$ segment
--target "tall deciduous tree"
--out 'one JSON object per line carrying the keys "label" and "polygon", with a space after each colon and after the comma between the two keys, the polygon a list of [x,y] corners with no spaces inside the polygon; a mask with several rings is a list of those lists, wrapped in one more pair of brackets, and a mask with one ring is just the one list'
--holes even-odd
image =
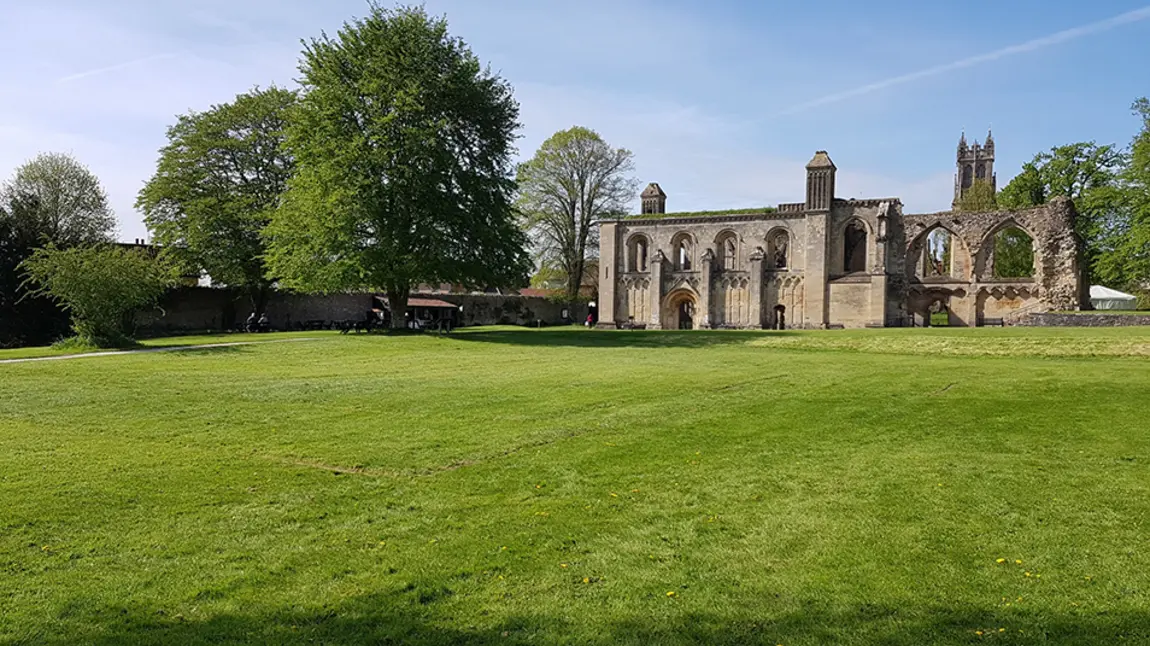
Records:
{"label": "tall deciduous tree", "polygon": [[1098,262],[1097,272],[1100,280],[1112,285],[1124,287],[1146,294],[1150,291],[1150,100],[1142,98],[1133,103],[1132,110],[1142,119],[1141,128],[1131,143],[1128,163],[1121,176],[1121,212],[1124,217],[1115,218],[1105,240],[1105,249]]}
{"label": "tall deciduous tree", "polygon": [[518,175],[520,188],[519,207],[525,216],[525,225],[535,244],[541,265],[558,269],[565,277],[565,297],[572,302],[578,297],[587,261],[598,253],[598,224],[601,219],[625,214],[636,193],[637,185],[633,177],[633,155],[628,150],[612,148],[594,131],[581,126],[556,133],[544,142],[531,160],[520,165]]}
{"label": "tall deciduous tree", "polygon": [[326,292],[354,289],[386,289],[394,327],[404,325],[408,296],[418,283],[462,283],[476,286],[525,285],[530,265],[525,236],[516,224],[512,202],[515,187],[510,164],[519,111],[509,84],[483,66],[462,40],[449,35],[445,19],[431,17],[421,8],[386,9],[373,2],[368,16],[345,24],[334,39],[326,35],[305,44],[300,69],[304,92],[289,131],[288,144],[298,164],[284,203],[269,228],[269,269],[289,288]]}
{"label": "tall deciduous tree", "polygon": [[999,206],[1010,209],[1027,208],[1044,204],[1053,197],[1064,196],[1073,200],[1078,214],[1075,224],[1076,231],[1084,243],[1086,276],[1088,280],[1093,276],[1108,245],[1107,241],[1126,216],[1122,208],[1122,193],[1119,180],[1127,160],[1125,152],[1113,145],[1099,145],[1094,142],[1081,142],[1052,148],[1049,152],[1038,153],[1033,160],[1025,165],[1022,172],[1001,191],[998,197]]}
{"label": "tall deciduous tree", "polygon": [[167,133],[169,143],[161,150],[157,170],[139,194],[136,205],[145,215],[145,220],[156,241],[178,253],[190,266],[207,271],[214,281],[249,289],[253,308],[262,312],[272,280],[265,266],[262,232],[280,202],[293,171],[293,161],[284,144],[288,113],[298,97],[294,91],[273,87],[241,94],[233,102],[214,106],[208,111],[181,115]]}
{"label": "tall deciduous tree", "polygon": [[115,220],[99,181],[87,168],[70,156],[54,153],[40,155],[17,169],[12,178],[0,186],[0,346],[41,344],[48,342],[67,331],[67,318],[52,300],[30,295],[22,286],[23,280],[19,266],[36,248],[49,243],[64,247],[107,241],[112,237]]}

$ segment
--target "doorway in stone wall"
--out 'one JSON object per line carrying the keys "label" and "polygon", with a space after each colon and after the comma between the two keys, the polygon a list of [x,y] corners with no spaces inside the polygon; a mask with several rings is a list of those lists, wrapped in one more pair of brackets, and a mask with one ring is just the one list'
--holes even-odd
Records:
{"label": "doorway in stone wall", "polygon": [[771,328],[775,330],[786,330],[786,307],[783,305],[776,305],[774,308],[774,317]]}
{"label": "doorway in stone wall", "polygon": [[694,312],[693,302],[686,300],[679,302],[677,316],[678,330],[689,330],[694,328],[693,322]]}

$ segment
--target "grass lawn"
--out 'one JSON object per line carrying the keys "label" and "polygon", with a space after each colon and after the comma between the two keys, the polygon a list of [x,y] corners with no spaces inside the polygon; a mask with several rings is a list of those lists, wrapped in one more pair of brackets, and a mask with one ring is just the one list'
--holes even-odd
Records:
{"label": "grass lawn", "polygon": [[752,333],[478,329],[443,338],[310,334],[313,341],[0,365],[0,644],[680,644],[1147,644],[1150,635],[1150,328],[1094,329],[943,329]]}

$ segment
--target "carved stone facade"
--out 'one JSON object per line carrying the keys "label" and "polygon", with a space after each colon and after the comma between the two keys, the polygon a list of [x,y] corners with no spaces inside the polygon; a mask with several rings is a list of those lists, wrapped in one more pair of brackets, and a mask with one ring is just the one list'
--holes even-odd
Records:
{"label": "carved stone facade", "polygon": [[[1012,321],[1028,313],[1077,309],[1086,297],[1080,277],[1079,243],[1073,229],[1075,211],[1070,200],[1059,199],[1039,208],[1016,212],[903,214],[899,198],[848,200],[833,198],[836,168],[824,150],[807,165],[806,201],[759,212],[685,215],[665,214],[665,193],[654,184],[643,195],[645,216],[602,222],[600,240],[600,321],[603,326],[641,326],[649,329],[768,328],[805,328],[932,325],[971,326]],[[962,186],[963,159],[960,147],[958,187]]]}

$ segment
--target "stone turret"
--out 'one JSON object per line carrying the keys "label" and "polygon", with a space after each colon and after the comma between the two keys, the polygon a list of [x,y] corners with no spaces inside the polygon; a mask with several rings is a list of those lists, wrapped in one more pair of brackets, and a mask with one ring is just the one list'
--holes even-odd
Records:
{"label": "stone turret", "polygon": [[642,210],[642,214],[666,214],[666,201],[667,197],[661,188],[658,183],[650,183],[646,189],[641,193]]}
{"label": "stone turret", "polygon": [[807,173],[806,211],[829,212],[834,198],[835,184],[835,176],[837,169],[825,150],[817,151],[814,157],[806,166]]}

